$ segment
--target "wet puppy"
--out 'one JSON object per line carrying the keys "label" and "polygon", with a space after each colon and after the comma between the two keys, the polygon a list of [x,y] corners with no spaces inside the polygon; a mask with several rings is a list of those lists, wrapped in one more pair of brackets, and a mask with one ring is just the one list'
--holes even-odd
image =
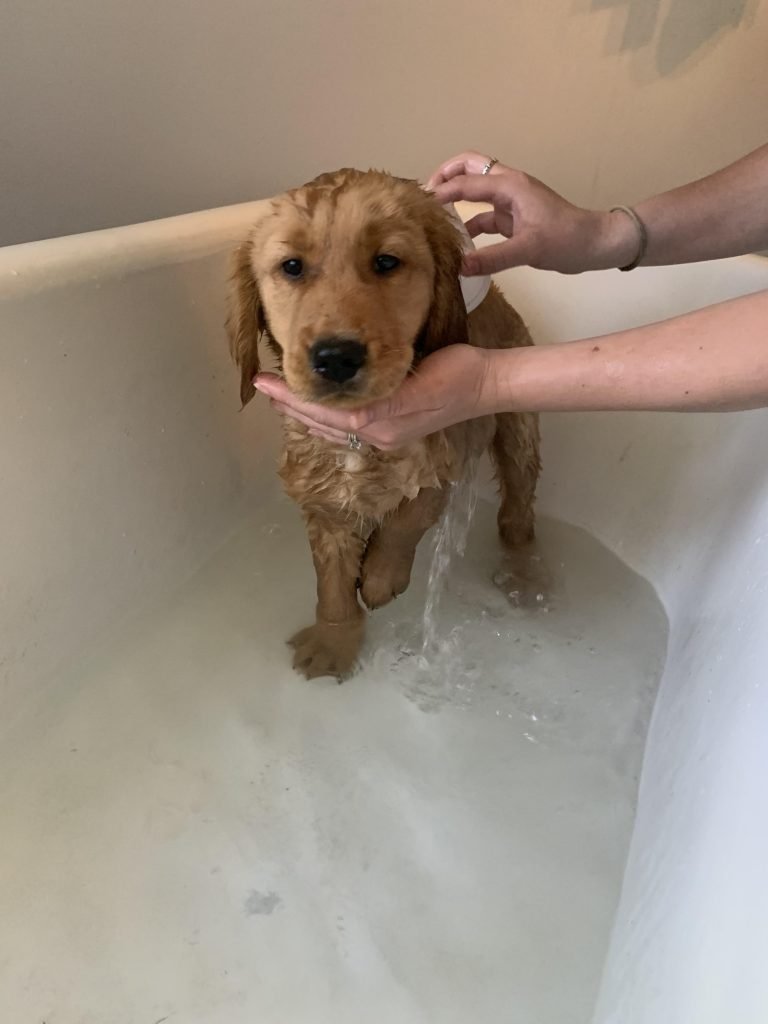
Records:
{"label": "wet puppy", "polygon": [[[241,372],[241,398],[244,405],[253,397],[261,337],[271,347],[289,387],[303,399],[348,409],[390,396],[422,359],[447,344],[466,343],[491,349],[532,344],[524,324],[494,285],[474,313],[467,315],[459,282],[463,241],[448,213],[416,183],[381,173],[344,169],[318,178],[277,198],[235,254],[234,284],[228,326],[232,355]],[[310,678],[329,675],[342,679],[354,671],[363,640],[366,609],[380,608],[408,588],[416,545],[441,514],[447,495],[446,484],[461,479],[469,460],[488,447],[495,463],[502,498],[498,519],[501,542],[511,553],[523,549],[533,541],[535,489],[540,466],[538,425],[535,415],[503,414],[462,423],[395,451],[349,450],[310,435],[304,425],[286,418],[280,474],[287,492],[302,508],[317,577],[316,621],[292,638],[295,668]]]}

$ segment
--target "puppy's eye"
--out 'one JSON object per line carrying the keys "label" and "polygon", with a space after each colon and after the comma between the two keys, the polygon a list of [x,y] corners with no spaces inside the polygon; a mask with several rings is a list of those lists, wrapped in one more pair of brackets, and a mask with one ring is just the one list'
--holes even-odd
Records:
{"label": "puppy's eye", "polygon": [[284,261],[281,265],[283,271],[285,275],[291,278],[298,278],[302,276],[304,269],[302,260],[296,258],[292,258]]}
{"label": "puppy's eye", "polygon": [[390,254],[379,254],[374,261],[374,268],[377,274],[387,274],[392,272],[399,266],[401,262],[399,258]]}

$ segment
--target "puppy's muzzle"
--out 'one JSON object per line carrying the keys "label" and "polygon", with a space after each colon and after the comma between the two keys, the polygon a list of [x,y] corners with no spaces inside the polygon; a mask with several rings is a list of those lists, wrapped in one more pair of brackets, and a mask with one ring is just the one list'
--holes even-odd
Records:
{"label": "puppy's muzzle", "polygon": [[365,345],[354,337],[333,335],[319,338],[309,350],[310,365],[314,373],[330,384],[343,385],[351,382],[364,367],[367,360],[367,350]]}

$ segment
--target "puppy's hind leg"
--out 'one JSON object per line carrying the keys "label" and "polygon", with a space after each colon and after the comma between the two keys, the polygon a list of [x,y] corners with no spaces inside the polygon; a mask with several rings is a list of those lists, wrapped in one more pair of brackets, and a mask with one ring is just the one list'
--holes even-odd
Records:
{"label": "puppy's hind leg", "polygon": [[494,577],[494,582],[505,592],[512,603],[520,607],[540,607],[545,603],[550,581],[548,572],[535,546],[535,494],[540,470],[538,418],[532,414],[503,413],[496,416],[496,431],[492,442],[491,451],[499,484],[501,502],[498,514],[498,529],[504,552],[504,560],[501,568]]}

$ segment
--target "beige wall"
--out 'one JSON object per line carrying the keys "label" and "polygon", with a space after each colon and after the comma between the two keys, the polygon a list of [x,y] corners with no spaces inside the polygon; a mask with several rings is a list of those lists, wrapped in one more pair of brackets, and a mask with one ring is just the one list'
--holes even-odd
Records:
{"label": "beige wall", "polygon": [[464,147],[474,146],[532,171],[583,204],[628,201],[708,171],[768,138],[768,0],[386,0],[67,0],[3,0],[0,20],[0,244],[140,220],[267,195],[338,165],[378,166],[421,178],[441,159]]}

